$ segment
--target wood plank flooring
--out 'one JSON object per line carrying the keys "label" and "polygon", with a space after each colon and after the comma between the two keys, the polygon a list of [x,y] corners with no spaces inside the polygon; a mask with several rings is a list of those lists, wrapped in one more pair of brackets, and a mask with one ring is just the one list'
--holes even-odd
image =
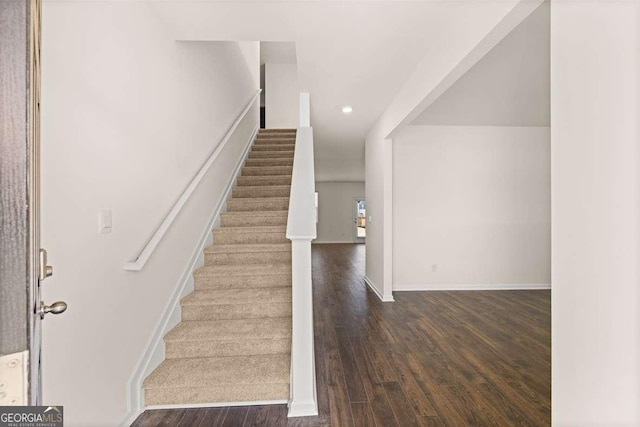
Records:
{"label": "wood plank flooring", "polygon": [[365,246],[361,245],[313,245],[314,321],[319,417],[288,419],[286,405],[144,411],[133,426],[300,426],[309,427],[332,426],[402,426],[548,426],[551,422],[551,364],[550,291],[397,292],[394,303],[382,303],[364,284]]}

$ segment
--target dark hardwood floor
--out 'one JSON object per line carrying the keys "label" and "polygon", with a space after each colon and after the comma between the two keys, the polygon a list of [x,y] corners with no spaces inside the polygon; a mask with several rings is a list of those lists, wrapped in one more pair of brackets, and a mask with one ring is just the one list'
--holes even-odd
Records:
{"label": "dark hardwood floor", "polygon": [[146,411],[135,421],[134,426],[403,426],[548,426],[551,422],[551,366],[550,291],[399,292],[394,294],[396,303],[383,303],[365,286],[364,279],[365,245],[313,245],[313,262],[315,341],[319,417],[288,419],[286,405]]}

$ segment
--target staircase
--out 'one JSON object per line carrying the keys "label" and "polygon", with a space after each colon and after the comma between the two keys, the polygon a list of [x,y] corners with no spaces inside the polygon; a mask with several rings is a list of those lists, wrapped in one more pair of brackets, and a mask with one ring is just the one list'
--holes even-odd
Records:
{"label": "staircase", "polygon": [[227,204],[227,212],[221,213],[221,227],[213,230],[214,244],[204,250],[205,265],[194,273],[195,290],[181,301],[181,322],[165,335],[166,359],[144,380],[146,406],[251,402],[286,401],[290,397],[291,325],[291,244],[285,237],[286,230],[296,130],[274,130],[260,130]]}

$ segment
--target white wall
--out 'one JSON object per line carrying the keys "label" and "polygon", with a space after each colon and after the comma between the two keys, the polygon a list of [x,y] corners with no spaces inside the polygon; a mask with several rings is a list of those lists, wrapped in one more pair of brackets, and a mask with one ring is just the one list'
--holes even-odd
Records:
{"label": "white wall", "polygon": [[426,125],[509,126],[550,126],[550,101],[549,96],[550,74],[550,24],[549,20],[550,2],[544,2],[458,80],[411,124]]}
{"label": "white wall", "polygon": [[299,95],[298,74],[296,64],[269,63],[265,63],[265,102],[266,128],[297,128],[299,123]]}
{"label": "white wall", "polygon": [[364,182],[316,182],[316,189],[319,199],[317,238],[313,243],[352,243],[355,241],[354,229],[354,197],[364,197],[365,191],[365,187]]}
{"label": "white wall", "polygon": [[365,177],[365,169],[364,152],[362,158],[358,159],[344,158],[339,159],[333,158],[321,158],[315,157],[315,170],[316,182],[330,182],[334,181],[343,182],[351,182],[364,181]]}
{"label": "white wall", "polygon": [[469,286],[550,285],[550,186],[549,127],[490,127],[408,126],[396,135],[393,141],[393,290],[452,288]]}
{"label": "white wall", "polygon": [[382,136],[381,129],[378,125],[367,135],[365,153],[365,194],[367,202],[367,217],[366,270],[365,277],[368,283],[382,300],[393,301],[392,292],[392,164],[392,142]]}
{"label": "white wall", "polygon": [[[43,402],[64,405],[66,426],[116,426],[126,415],[126,384],[182,274],[249,136],[259,121],[257,104],[194,194],[142,272],[125,272],[122,266],[136,256],[201,165],[258,88],[259,50],[257,43],[174,42],[161,24],[146,2],[45,2],[43,11],[42,144],[42,245],[48,249],[55,274],[43,286],[44,301],[66,300],[70,307],[62,316],[48,316],[43,324]],[[113,233],[98,235],[97,212],[105,208],[113,211]]]}
{"label": "white wall", "polygon": [[[427,52],[367,134],[365,143],[366,183],[366,194],[369,211],[374,219],[368,225],[366,275],[370,282],[384,298],[391,300],[393,271],[392,254],[392,159],[391,141],[394,131],[411,122],[534,10],[542,2],[538,0],[533,2],[524,1],[503,3],[504,8],[489,21],[478,20],[469,22],[463,31],[458,31],[447,39],[447,49],[434,55],[433,52]],[[476,13],[472,9],[466,8],[469,14]]]}
{"label": "white wall", "polygon": [[552,354],[553,426],[639,426],[640,422],[640,137],[638,121],[640,114],[640,5],[636,2],[552,2],[551,22],[552,188],[552,249],[553,255],[552,282]]}

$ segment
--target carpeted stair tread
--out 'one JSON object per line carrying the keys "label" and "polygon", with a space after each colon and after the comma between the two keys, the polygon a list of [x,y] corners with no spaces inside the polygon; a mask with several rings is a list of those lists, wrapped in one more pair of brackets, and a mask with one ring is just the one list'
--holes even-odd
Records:
{"label": "carpeted stair tread", "polygon": [[212,230],[215,234],[248,233],[286,233],[286,225],[271,225],[269,226],[240,226],[236,227],[232,226],[224,226],[220,228]]}
{"label": "carpeted stair tread", "polygon": [[182,322],[170,331],[165,337],[165,342],[202,341],[235,341],[240,340],[279,339],[291,337],[291,318],[271,318],[269,319],[242,319],[226,320],[204,321],[190,321]]}
{"label": "carpeted stair tread", "polygon": [[194,277],[208,277],[229,275],[238,276],[246,275],[247,276],[267,276],[285,274],[291,274],[291,266],[279,264],[263,264],[259,265],[248,265],[242,266],[234,265],[204,266],[198,269],[194,273]]}
{"label": "carpeted stair tread", "polygon": [[293,158],[257,158],[249,159],[245,162],[245,166],[248,167],[281,166],[293,166]]}
{"label": "carpeted stair tread", "polygon": [[254,142],[254,147],[264,145],[295,145],[296,141],[294,137],[289,139],[285,138],[264,138],[262,139],[257,139],[255,143]]}
{"label": "carpeted stair tread", "polygon": [[295,150],[295,144],[281,143],[267,143],[263,144],[254,144],[251,150],[260,151],[290,151]]}
{"label": "carpeted stair tread", "polygon": [[294,128],[266,128],[264,129],[260,129],[259,134],[265,134],[282,133],[291,134],[291,133],[295,134],[298,130]]}
{"label": "carpeted stair tread", "polygon": [[289,197],[291,186],[289,185],[272,185],[268,186],[238,186],[233,189],[232,196],[234,198],[249,198],[282,197]]}
{"label": "carpeted stair tread", "polygon": [[291,252],[291,243],[273,243],[271,244],[225,244],[215,245],[205,248],[205,253],[244,253],[267,252]]}
{"label": "carpeted stair tread", "polygon": [[[292,280],[291,272],[272,275],[233,275],[207,276],[199,276],[195,278],[195,290],[201,290],[230,289],[246,289],[269,288],[291,286]],[[283,263],[280,265],[287,265]]]}
{"label": "carpeted stair tread", "polygon": [[186,358],[215,357],[229,357],[274,354],[289,354],[291,347],[291,337],[285,337],[281,338],[253,339],[241,339],[210,341],[201,340],[181,341],[171,341],[165,342],[167,359]]}
{"label": "carpeted stair tread", "polygon": [[231,403],[235,405],[239,402],[246,402],[249,406],[252,402],[277,401],[284,403],[289,399],[289,383],[255,383],[247,385],[241,384],[224,384],[220,385],[214,382],[204,387],[196,387],[192,386],[182,387],[151,388],[145,390],[145,405],[150,406],[171,405],[175,407],[193,404],[207,404],[214,403],[218,406],[230,406]]}
{"label": "carpeted stair tread", "polygon": [[288,211],[244,211],[226,212],[221,214],[221,224],[223,228],[228,227],[241,227],[264,226],[286,226],[288,217]]}
{"label": "carpeted stair tread", "polygon": [[215,290],[197,290],[181,300],[181,306],[194,305],[219,305],[242,304],[276,303],[285,302],[291,302],[291,286],[285,286],[285,287],[261,289],[237,289]]}
{"label": "carpeted stair tread", "polygon": [[255,244],[278,243],[288,243],[286,236],[286,225],[278,225],[274,226],[243,226],[233,227],[225,226],[213,230],[214,240],[215,244]]}
{"label": "carpeted stair tread", "polygon": [[281,138],[296,138],[297,134],[295,133],[276,132],[272,133],[260,133],[257,135],[257,139]]}
{"label": "carpeted stair tread", "polygon": [[[289,302],[282,302],[231,304],[205,305],[183,305],[181,313],[182,321],[197,321],[243,319],[253,319],[276,318],[291,317],[292,309],[290,300]],[[198,287],[197,290],[202,290]]]}
{"label": "carpeted stair tread", "polygon": [[292,166],[244,166],[242,169],[242,176],[253,176],[260,175],[258,176],[271,175],[292,175]]}
{"label": "carpeted stair tread", "polygon": [[276,158],[294,158],[294,151],[250,151],[248,158],[251,159]]}
{"label": "carpeted stair tread", "polygon": [[288,208],[289,204],[289,197],[233,197],[227,201],[227,205],[228,211],[234,212],[239,211],[263,211],[268,210],[281,211]]}
{"label": "carpeted stair tread", "polygon": [[275,151],[295,151],[295,139],[277,139],[273,138],[271,139],[257,139],[252,148],[252,150],[259,151],[270,151],[271,148]]}
{"label": "carpeted stair tread", "polygon": [[206,387],[218,385],[283,384],[289,384],[290,364],[290,355],[259,355],[253,356],[169,359],[162,362],[154,372],[145,380],[144,385],[146,389],[161,388]]}
{"label": "carpeted stair tread", "polygon": [[237,183],[238,187],[245,186],[260,186],[283,185],[291,185],[291,175],[289,174],[287,175],[264,175],[242,176],[239,177]]}

